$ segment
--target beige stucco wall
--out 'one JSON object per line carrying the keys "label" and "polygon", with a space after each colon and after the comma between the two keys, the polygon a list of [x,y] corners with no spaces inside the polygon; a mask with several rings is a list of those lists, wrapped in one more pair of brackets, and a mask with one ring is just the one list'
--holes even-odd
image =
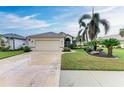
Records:
{"label": "beige stucco wall", "polygon": [[[49,41],[55,41],[53,40],[57,41],[55,40],[60,41],[60,49],[62,50],[64,47],[64,38],[31,38],[27,38],[28,44],[32,49],[32,50],[36,50],[36,42],[41,40],[42,41],[46,41],[44,40]],[[30,41],[28,40],[30,39]]]}

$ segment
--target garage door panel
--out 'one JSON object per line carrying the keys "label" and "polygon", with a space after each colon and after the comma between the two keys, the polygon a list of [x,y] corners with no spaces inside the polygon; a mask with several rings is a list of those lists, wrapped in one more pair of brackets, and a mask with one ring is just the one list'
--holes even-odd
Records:
{"label": "garage door panel", "polygon": [[47,41],[43,40],[38,40],[40,41],[36,41],[36,50],[60,50],[60,41],[56,40],[58,41],[55,40],[53,41],[51,40]]}

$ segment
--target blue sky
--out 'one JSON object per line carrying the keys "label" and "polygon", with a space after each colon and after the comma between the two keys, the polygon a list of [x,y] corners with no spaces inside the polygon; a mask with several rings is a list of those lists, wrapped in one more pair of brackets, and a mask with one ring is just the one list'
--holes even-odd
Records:
{"label": "blue sky", "polygon": [[[25,36],[29,36],[27,35],[42,33],[52,31],[57,33],[62,31],[68,33],[72,35],[77,35],[77,33],[79,29],[78,21],[81,15],[86,14],[86,13],[91,14],[91,7],[84,6],[86,7],[80,6],[70,6],[72,7],[66,6],[26,6],[1,6],[0,9],[0,32],[1,34],[10,33],[14,33],[19,34]],[[106,19],[110,22],[111,28],[108,34],[115,34],[119,33],[119,29],[124,27],[124,21],[123,23],[124,15],[124,7],[114,7],[110,6],[112,7],[95,7],[95,12],[99,12],[101,17]],[[100,36],[103,36],[103,28],[101,25],[101,31]]]}

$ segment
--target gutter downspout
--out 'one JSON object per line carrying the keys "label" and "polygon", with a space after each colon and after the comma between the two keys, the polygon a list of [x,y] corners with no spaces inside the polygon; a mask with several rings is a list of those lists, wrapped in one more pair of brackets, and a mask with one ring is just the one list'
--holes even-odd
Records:
{"label": "gutter downspout", "polygon": [[13,37],[13,50],[15,50],[15,41]]}
{"label": "gutter downspout", "polygon": [[12,37],[13,43],[13,50],[15,50],[15,43],[14,36]]}

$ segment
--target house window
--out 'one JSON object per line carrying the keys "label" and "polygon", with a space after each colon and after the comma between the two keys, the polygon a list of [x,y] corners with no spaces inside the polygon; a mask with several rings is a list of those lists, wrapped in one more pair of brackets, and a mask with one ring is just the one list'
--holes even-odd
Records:
{"label": "house window", "polygon": [[5,43],[2,39],[1,44],[1,46],[5,46]]}
{"label": "house window", "polygon": [[29,40],[30,42],[30,39]]}
{"label": "house window", "polygon": [[31,42],[33,43],[33,39]]}

